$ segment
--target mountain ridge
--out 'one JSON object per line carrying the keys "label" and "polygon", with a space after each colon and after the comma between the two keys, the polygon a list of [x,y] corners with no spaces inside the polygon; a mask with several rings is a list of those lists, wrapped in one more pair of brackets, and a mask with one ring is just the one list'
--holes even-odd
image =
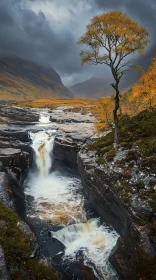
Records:
{"label": "mountain ridge", "polygon": [[34,62],[29,61],[18,57],[0,57],[0,100],[32,100],[45,98],[49,99],[54,98],[72,98],[72,94],[68,88],[64,86],[60,77],[58,73],[52,68],[42,66]]}
{"label": "mountain ridge", "polygon": [[69,88],[74,95],[74,97],[79,97],[90,98],[92,99],[106,96],[110,96],[113,92],[111,85],[112,80],[109,78],[93,77],[85,81],[81,82],[69,87]]}

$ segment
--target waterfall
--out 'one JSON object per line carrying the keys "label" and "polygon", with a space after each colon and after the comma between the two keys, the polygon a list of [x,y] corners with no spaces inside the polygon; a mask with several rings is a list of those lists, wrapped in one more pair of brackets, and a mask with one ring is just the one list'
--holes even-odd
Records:
{"label": "waterfall", "polygon": [[40,176],[48,176],[49,173],[52,166],[52,159],[51,155],[53,148],[54,141],[56,132],[55,130],[49,130],[45,131],[40,131],[36,133],[34,133],[30,132],[30,136],[32,140],[32,147],[35,153],[35,160]]}
{"label": "waterfall", "polygon": [[51,231],[51,235],[65,245],[65,253],[64,258],[71,260],[76,260],[76,255],[79,250],[83,251],[84,260],[89,263],[91,263],[95,265],[98,272],[100,276],[100,279],[115,279],[115,275],[116,275],[108,261],[109,256],[111,252],[117,241],[118,236],[116,232],[108,229],[106,226],[100,225],[99,219],[91,219],[84,223],[79,223],[70,225],[56,232]]}
{"label": "waterfall", "polygon": [[45,113],[41,113],[40,115],[39,122],[42,124],[46,124],[50,123],[50,118],[48,114],[44,112]]}
{"label": "waterfall", "polygon": [[[81,180],[73,175],[65,175],[57,171],[51,172],[53,161],[52,155],[54,142],[56,131],[49,128],[47,115],[43,114],[40,118],[43,127],[46,121],[47,123],[47,129],[36,132],[31,132],[30,136],[32,140],[32,147],[34,151],[37,170],[31,170],[25,185],[25,193],[29,203],[27,203],[27,215],[32,218],[38,218],[41,220],[49,222],[56,227],[61,225],[63,228],[56,231],[51,231],[51,236],[64,244],[65,248],[63,259],[69,262],[77,261],[77,253],[81,251],[84,263],[92,267],[96,276],[100,279],[111,280],[118,279],[108,260],[111,252],[117,241],[118,237],[117,233],[113,230],[109,230],[106,226],[101,224],[98,218],[91,219],[87,221],[87,213],[84,206],[85,199],[82,192]],[[29,200],[31,196],[31,201]]]}
{"label": "waterfall", "polygon": [[56,171],[51,173],[51,169],[53,162],[52,154],[56,130],[42,130],[42,131],[30,133],[30,136],[32,140],[32,147],[34,151],[35,155],[35,162],[38,170],[32,170],[29,175],[27,185],[25,189],[25,194],[34,197],[34,205],[33,205],[35,214],[40,218],[58,225],[65,225],[72,221],[77,221],[77,222],[86,220],[86,214],[84,208],[84,200],[83,196],[79,192],[82,187],[80,179],[67,176],[63,175]]}

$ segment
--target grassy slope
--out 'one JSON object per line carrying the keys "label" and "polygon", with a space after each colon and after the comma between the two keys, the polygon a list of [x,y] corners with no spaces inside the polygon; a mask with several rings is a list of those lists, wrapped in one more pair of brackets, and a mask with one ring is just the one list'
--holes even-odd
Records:
{"label": "grassy slope", "polygon": [[[147,174],[155,174],[156,170],[156,109],[151,110],[153,111],[146,110],[133,117],[125,116],[120,120],[120,144],[119,148],[126,150],[128,149],[129,151],[125,159],[118,162],[116,162],[116,166],[122,168],[121,186],[113,189],[116,193],[123,201],[127,206],[127,207],[131,207],[131,196],[129,196],[131,186],[130,185],[128,180],[131,178],[131,169],[134,163],[132,162],[139,160],[139,169]],[[116,151],[113,147],[113,132],[110,132],[107,136],[99,138],[97,141],[92,144],[88,145],[87,149],[96,151],[97,157],[97,161],[99,165],[104,164],[113,160],[116,154]],[[140,250],[138,253],[139,259],[136,279],[139,280],[156,280],[156,257],[150,257],[146,255],[146,253]],[[150,182],[149,188],[145,188],[143,181],[142,181],[136,185],[141,199],[148,202],[152,209],[154,214],[156,210],[156,193],[154,190],[154,186],[155,182],[153,181]],[[149,238],[154,247],[156,245],[156,222],[154,217],[151,217],[148,222],[150,226]],[[134,147],[138,147],[137,149]]]}
{"label": "grassy slope", "polygon": [[43,98],[67,98],[72,97],[71,92],[63,85],[59,75],[54,69],[50,68],[46,68],[36,64],[36,63],[31,62],[18,58],[10,59],[12,58],[5,58],[4,60],[0,59],[0,100],[33,100]]}
{"label": "grassy slope", "polygon": [[5,256],[10,274],[11,280],[28,280],[32,279],[37,280],[58,280],[59,276],[53,270],[43,263],[38,260],[40,259],[35,258],[31,259],[31,245],[30,238],[21,231],[18,226],[18,219],[17,214],[13,211],[8,209],[0,202],[0,243],[2,244],[5,254]]}

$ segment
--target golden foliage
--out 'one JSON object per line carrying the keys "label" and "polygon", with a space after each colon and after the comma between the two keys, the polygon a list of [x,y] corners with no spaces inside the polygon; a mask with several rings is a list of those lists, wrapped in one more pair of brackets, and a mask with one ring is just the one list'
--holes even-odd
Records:
{"label": "golden foliage", "polygon": [[129,102],[133,105],[133,109],[135,113],[136,113],[145,109],[150,109],[156,106],[156,58],[154,58],[153,60],[152,58],[152,63],[149,67],[147,71],[142,74],[138,81],[132,88],[132,93],[129,98]]}
{"label": "golden foliage", "polygon": [[96,108],[98,101],[99,100],[90,100],[83,98],[79,99],[42,99],[26,101],[22,101],[18,102],[18,106],[28,107],[37,108],[44,108],[46,107],[50,109],[53,109],[60,106],[70,106],[78,109],[81,110],[81,108],[82,108],[93,111],[92,110],[94,109],[92,108]]}
{"label": "golden foliage", "polygon": [[[144,28],[139,26],[136,22],[132,20],[125,14],[120,11],[115,10],[108,13],[97,16],[94,17],[91,22],[87,27],[86,33],[81,37],[78,43],[86,45],[86,50],[81,52],[82,64],[88,62],[95,64],[101,64],[103,63],[109,66],[117,72],[117,78],[121,78],[125,70],[123,69],[129,64],[124,59],[129,55],[136,52],[143,52],[145,48],[148,43],[148,31]],[[114,76],[113,70],[112,72],[113,76]]]}
{"label": "golden foliage", "polygon": [[113,114],[114,102],[112,98],[108,97],[106,98],[100,98],[98,101],[98,107],[96,112],[96,116],[97,122],[96,121],[95,125],[98,130],[101,130],[106,129],[110,127],[113,120]]}
{"label": "golden foliage", "polygon": [[24,107],[41,108],[45,108],[54,109],[61,106],[62,107],[71,107],[71,111],[76,112],[81,112],[91,112],[96,118],[96,120],[95,125],[98,130],[100,130],[108,128],[113,119],[113,113],[112,115],[113,109],[113,98],[111,97],[107,97],[105,98],[101,98],[97,100],[87,99],[82,98],[80,99],[45,99],[26,101],[22,101],[17,103],[17,106]]}
{"label": "golden foliage", "polygon": [[[95,125],[98,130],[108,129],[113,120],[114,96],[109,97],[101,98],[97,100],[79,99],[45,99],[30,101],[20,101],[17,105],[24,107],[36,107],[41,108],[46,107],[50,109],[53,109],[60,106],[70,106],[72,111],[77,112],[82,111],[83,108],[87,112],[91,112],[96,118]],[[152,65],[148,68],[147,72],[143,72],[138,81],[133,87],[122,91],[120,95],[120,107],[119,116],[123,114],[128,114],[132,116],[145,109],[152,108],[156,106],[156,59],[152,59]]]}

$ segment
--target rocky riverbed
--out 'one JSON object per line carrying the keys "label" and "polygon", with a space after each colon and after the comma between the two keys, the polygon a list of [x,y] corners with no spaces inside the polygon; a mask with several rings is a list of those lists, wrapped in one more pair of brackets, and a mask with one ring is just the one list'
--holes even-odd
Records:
{"label": "rocky riverbed", "polygon": [[[134,163],[132,167],[127,167],[130,174],[125,178],[125,170],[121,164],[129,152],[129,150],[119,150],[117,154],[107,163],[100,165],[97,162],[97,156],[94,151],[88,151],[85,147],[97,139],[94,126],[94,117],[90,114],[73,113],[70,108],[58,108],[52,111],[37,109],[27,109],[12,107],[2,107],[0,111],[1,128],[0,133],[0,159],[1,163],[0,170],[0,200],[7,208],[16,210],[20,215],[20,220],[24,219],[28,224],[20,222],[24,226],[20,227],[23,232],[27,229],[33,241],[32,252],[38,252],[37,239],[39,244],[41,255],[49,258],[52,251],[54,255],[64,250],[60,242],[52,241],[48,236],[48,230],[53,231],[59,230],[56,226],[49,226],[49,222],[38,219],[26,219],[27,213],[25,202],[29,204],[29,211],[31,211],[31,196],[27,201],[25,200],[24,187],[23,183],[27,176],[29,171],[33,166],[33,161],[32,140],[30,136],[30,132],[35,133],[47,130],[55,130],[55,139],[53,145],[53,159],[55,162],[54,170],[59,166],[59,170],[72,174],[73,178],[80,178],[76,170],[78,170],[81,177],[82,187],[82,191],[87,198],[85,207],[93,209],[88,211],[88,218],[101,217],[101,221],[114,228],[120,237],[109,258],[113,266],[117,270],[120,280],[131,280],[136,279],[136,272],[140,249],[151,258],[155,257],[154,241],[152,243],[149,237],[150,227],[149,220],[153,218],[154,213],[150,205],[141,198],[140,194],[137,190],[136,186],[142,179],[154,188],[155,176],[153,170],[149,170],[143,175],[141,170],[139,170],[138,159],[133,152],[133,159]],[[55,261],[56,268],[59,268],[65,279],[69,279],[67,275],[75,274],[77,278],[72,279],[95,279],[98,275],[95,271],[84,265],[81,261],[76,266],[75,264],[67,269],[60,269],[60,259],[62,255],[60,254]],[[4,256],[3,249],[1,249],[2,266],[0,279],[9,279],[9,276]],[[64,170],[64,163],[68,170]],[[126,194],[123,201],[123,192]],[[131,199],[126,201],[127,196]],[[34,234],[31,229],[36,233]]]}
{"label": "rocky riverbed", "polygon": [[[94,118],[91,114],[84,115],[77,113],[68,112],[67,108],[59,108],[53,111],[34,109],[32,110],[14,107],[10,108],[1,108],[0,154],[1,166],[1,201],[7,208],[15,210],[19,215],[19,219],[18,226],[23,233],[31,236],[32,242],[32,255],[35,257],[40,247],[40,259],[45,259],[62,274],[63,279],[95,279],[102,279],[105,274],[107,279],[116,279],[117,276],[113,272],[112,268],[107,265],[109,250],[116,244],[117,234],[111,229],[105,228],[102,221],[98,221],[98,215],[91,210],[87,201],[83,197],[83,192],[80,179],[77,170],[77,154],[81,147],[96,138],[93,122]],[[65,240],[71,240],[71,244],[75,241],[75,246],[62,262],[64,248],[70,245],[59,238],[53,238],[47,235],[49,231],[57,232],[61,228],[64,232]],[[41,157],[38,169],[42,174],[36,173],[34,182],[31,190],[31,176],[34,171],[28,176],[30,170],[36,170],[36,164],[33,159],[35,150],[32,145],[32,141],[39,141],[41,135],[41,141],[36,151]],[[52,181],[53,183],[53,192],[56,184],[55,195],[51,192],[45,196]],[[47,187],[44,196],[40,197],[40,191],[42,192],[41,182]],[[6,275],[7,268],[2,250],[4,268],[2,274]],[[53,209],[51,218],[49,212],[49,202]],[[96,257],[99,257],[101,264],[96,265]],[[74,224],[72,236],[70,226],[73,222]],[[103,247],[107,239],[111,245],[105,245],[105,250]],[[40,200],[39,207],[43,206],[41,210],[36,206]],[[37,193],[35,195],[35,184],[37,183]],[[51,153],[53,145],[53,159],[51,159]],[[53,139],[53,131],[55,135],[54,142],[52,144]],[[107,267],[111,269],[109,273],[106,268]],[[55,162],[53,167],[50,161]],[[62,186],[59,193],[59,185]],[[90,252],[94,249],[94,255]],[[101,253],[104,257],[102,262]],[[47,137],[42,142],[42,138]],[[38,184],[36,178],[40,180]],[[77,234],[80,231],[82,235]],[[39,247],[36,247],[36,241]],[[45,158],[45,167],[44,164],[44,156]],[[84,244],[87,249],[83,248]],[[51,169],[53,173],[49,173]]]}

